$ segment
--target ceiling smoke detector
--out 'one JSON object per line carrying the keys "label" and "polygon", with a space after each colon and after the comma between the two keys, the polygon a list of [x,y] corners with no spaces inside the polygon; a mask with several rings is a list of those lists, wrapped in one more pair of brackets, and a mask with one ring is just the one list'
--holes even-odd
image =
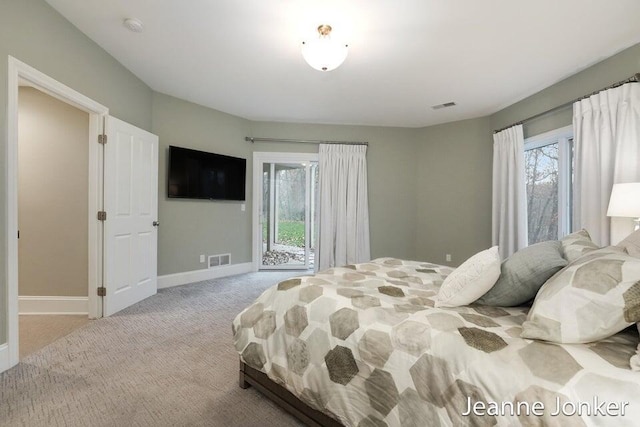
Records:
{"label": "ceiling smoke detector", "polygon": [[448,102],[441,104],[432,106],[431,108],[435,110],[456,106],[456,103],[454,102]]}
{"label": "ceiling smoke detector", "polygon": [[133,18],[128,18],[123,21],[123,25],[129,30],[136,33],[142,33],[144,28],[143,24],[140,20]]}

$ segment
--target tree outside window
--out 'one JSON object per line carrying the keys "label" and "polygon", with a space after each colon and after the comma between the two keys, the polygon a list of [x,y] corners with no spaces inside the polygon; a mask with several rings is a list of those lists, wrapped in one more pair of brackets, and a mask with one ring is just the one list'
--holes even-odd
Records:
{"label": "tree outside window", "polygon": [[528,240],[529,244],[558,239],[558,144],[556,143],[525,151],[525,164],[528,220]]}
{"label": "tree outside window", "polygon": [[573,175],[572,171],[573,143],[572,129],[570,126],[530,138],[525,141],[525,151],[524,155],[525,165],[526,198],[528,217],[528,243],[532,244],[549,240],[556,240],[571,232],[572,199],[572,189]]}

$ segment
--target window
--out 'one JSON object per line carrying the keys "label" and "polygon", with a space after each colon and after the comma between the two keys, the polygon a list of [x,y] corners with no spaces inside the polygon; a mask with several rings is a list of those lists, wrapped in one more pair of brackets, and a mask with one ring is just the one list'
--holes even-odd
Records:
{"label": "window", "polygon": [[569,126],[539,135],[525,140],[525,170],[526,196],[528,216],[528,243],[532,244],[548,240],[555,240],[571,232],[573,168],[573,128]]}

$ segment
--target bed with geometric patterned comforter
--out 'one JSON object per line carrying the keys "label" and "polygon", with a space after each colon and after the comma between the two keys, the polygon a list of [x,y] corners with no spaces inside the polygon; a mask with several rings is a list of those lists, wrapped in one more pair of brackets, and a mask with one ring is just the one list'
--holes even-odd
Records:
{"label": "bed with geometric patterned comforter", "polygon": [[323,412],[347,426],[549,425],[568,426],[637,426],[640,419],[640,372],[630,371],[629,362],[638,342],[638,334],[626,331],[596,343],[560,345],[520,338],[521,325],[526,318],[528,307],[502,308],[482,306],[434,308],[434,299],[443,280],[453,269],[446,266],[387,258],[382,258],[366,263],[331,269],[312,276],[286,280],[267,290],[233,321],[235,346],[243,362],[264,373],[274,382],[284,387],[308,406]]}

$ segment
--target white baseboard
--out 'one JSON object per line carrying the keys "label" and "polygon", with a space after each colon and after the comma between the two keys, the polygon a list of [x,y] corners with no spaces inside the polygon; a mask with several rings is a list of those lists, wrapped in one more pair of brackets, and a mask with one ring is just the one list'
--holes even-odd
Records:
{"label": "white baseboard", "polygon": [[208,269],[197,270],[160,276],[158,278],[157,288],[160,289],[196,282],[235,275],[247,273],[254,271],[253,262],[248,262],[246,263],[242,263]]}
{"label": "white baseboard", "polygon": [[19,308],[18,310],[20,315],[55,314],[69,314],[88,315],[88,297],[72,297],[50,296],[18,296]]}
{"label": "white baseboard", "polygon": [[9,355],[9,349],[8,344],[5,343],[0,345],[0,373],[5,371],[9,369],[11,367]]}

